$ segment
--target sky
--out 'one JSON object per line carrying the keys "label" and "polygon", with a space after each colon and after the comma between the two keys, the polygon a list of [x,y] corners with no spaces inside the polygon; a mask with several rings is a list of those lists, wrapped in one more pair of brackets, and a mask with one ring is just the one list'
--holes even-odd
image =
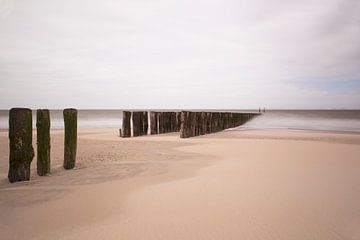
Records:
{"label": "sky", "polygon": [[0,109],[7,109],[13,107],[48,108],[55,109],[69,107],[94,109],[105,108],[113,109],[130,108],[235,108],[244,109],[260,107],[294,109],[343,108],[360,109],[360,0],[354,0],[179,0],[4,0],[0,0]]}

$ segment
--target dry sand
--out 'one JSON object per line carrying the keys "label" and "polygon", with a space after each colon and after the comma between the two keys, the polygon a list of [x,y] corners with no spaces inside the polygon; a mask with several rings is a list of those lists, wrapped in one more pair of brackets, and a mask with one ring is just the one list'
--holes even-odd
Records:
{"label": "dry sand", "polygon": [[329,240],[334,239],[360,239],[360,134],[352,134],[286,130],[265,130],[229,131],[188,139],[181,139],[175,134],[170,134],[124,139],[117,137],[118,129],[87,129],[79,131],[78,160],[76,169],[66,171],[62,169],[63,137],[61,129],[52,131],[52,175],[45,177],[36,177],[36,158],[34,158],[31,181],[12,184],[7,182],[8,143],[6,132],[0,132],[0,239],[201,239],[262,239],[266,240],[293,239]]}

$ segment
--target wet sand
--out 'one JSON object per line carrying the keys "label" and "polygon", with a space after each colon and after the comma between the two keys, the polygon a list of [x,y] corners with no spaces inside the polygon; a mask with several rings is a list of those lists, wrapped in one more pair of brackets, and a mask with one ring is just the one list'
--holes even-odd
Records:
{"label": "wet sand", "polygon": [[62,169],[63,147],[63,135],[61,130],[52,130],[52,175],[45,177],[36,177],[36,158],[33,159],[32,181],[12,184],[7,183],[8,145],[6,132],[0,132],[0,225],[1,239],[232,239],[360,239],[360,134],[286,130],[263,130],[229,131],[188,139],[180,139],[176,133],[127,139],[118,138],[118,129],[83,129],[79,132],[77,169],[66,171]]}

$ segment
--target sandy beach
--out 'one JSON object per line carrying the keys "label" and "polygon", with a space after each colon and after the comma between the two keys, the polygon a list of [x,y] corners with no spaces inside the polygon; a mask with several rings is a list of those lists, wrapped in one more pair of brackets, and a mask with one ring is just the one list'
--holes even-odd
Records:
{"label": "sandy beach", "polygon": [[187,139],[180,139],[176,133],[126,139],[118,138],[118,129],[80,129],[78,141],[77,167],[72,170],[62,170],[63,150],[63,130],[52,130],[52,175],[44,177],[36,176],[36,156],[33,161],[31,181],[11,184],[7,182],[8,158],[8,140],[6,131],[0,132],[0,231],[2,240],[15,239],[213,239],[259,239],[268,240],[291,239],[314,239],[319,240],[344,239],[355,240],[360,238],[360,134],[290,130],[256,130],[228,131]]}

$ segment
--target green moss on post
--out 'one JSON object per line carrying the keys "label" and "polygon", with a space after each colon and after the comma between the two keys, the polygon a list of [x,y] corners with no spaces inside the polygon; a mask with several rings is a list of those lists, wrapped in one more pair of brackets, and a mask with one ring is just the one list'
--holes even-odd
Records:
{"label": "green moss on post", "polygon": [[38,109],[37,112],[37,120],[36,124],[37,130],[37,173],[39,176],[43,176],[49,174],[50,172],[50,147],[51,149],[50,142],[50,111],[46,109]]}
{"label": "green moss on post", "polygon": [[10,150],[9,155],[9,167],[8,178],[10,182],[23,181],[30,180],[30,165],[32,160],[34,156],[34,152],[32,144],[32,113],[31,109],[23,108],[12,108],[9,113],[9,146]]}
{"label": "green moss on post", "polygon": [[65,128],[64,150],[64,163],[63,165],[64,169],[71,169],[75,167],[76,158],[77,144],[77,110],[75,109],[70,108],[68,109],[64,109],[63,113]]}

